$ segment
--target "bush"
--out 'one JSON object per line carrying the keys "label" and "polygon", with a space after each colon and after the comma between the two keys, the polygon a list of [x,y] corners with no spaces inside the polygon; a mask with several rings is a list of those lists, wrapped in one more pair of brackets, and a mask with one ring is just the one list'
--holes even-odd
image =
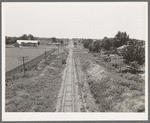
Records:
{"label": "bush", "polygon": [[105,55],[103,58],[105,62],[111,62],[111,59],[108,54],[107,58]]}
{"label": "bush", "polygon": [[62,64],[66,64],[66,60],[64,58],[62,61]]}
{"label": "bush", "polygon": [[122,54],[124,59],[126,59],[127,63],[134,62],[132,61],[137,61],[138,64],[142,65],[145,61],[145,51],[143,47],[141,46],[139,46],[138,47],[137,42],[132,42],[134,41],[130,42],[128,47],[124,48]]}
{"label": "bush", "polygon": [[91,43],[89,46],[89,51],[92,52],[99,52],[101,49],[100,44],[97,42],[93,42],[95,43]]}
{"label": "bush", "polygon": [[111,51],[107,50],[106,49],[103,53],[103,54],[107,54],[107,55],[111,54]]}
{"label": "bush", "polygon": [[116,68],[118,68],[119,64],[115,63],[112,63],[112,67],[113,66]]}
{"label": "bush", "polygon": [[94,41],[90,39],[87,40],[85,40],[84,43],[84,48],[89,48],[89,45]]}
{"label": "bush", "polygon": [[112,55],[113,54],[117,54],[117,52],[118,54],[117,49],[113,48],[115,49],[111,50]]}

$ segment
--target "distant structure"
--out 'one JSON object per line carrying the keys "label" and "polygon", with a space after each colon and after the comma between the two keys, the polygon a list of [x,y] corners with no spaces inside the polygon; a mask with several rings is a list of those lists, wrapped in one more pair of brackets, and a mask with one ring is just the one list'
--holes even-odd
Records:
{"label": "distant structure", "polygon": [[39,41],[35,40],[17,40],[16,44],[14,46],[18,47],[21,46],[37,46],[41,43]]}
{"label": "distant structure", "polygon": [[117,48],[117,50],[118,54],[122,54],[123,50],[129,46],[130,45],[122,45],[122,46]]}

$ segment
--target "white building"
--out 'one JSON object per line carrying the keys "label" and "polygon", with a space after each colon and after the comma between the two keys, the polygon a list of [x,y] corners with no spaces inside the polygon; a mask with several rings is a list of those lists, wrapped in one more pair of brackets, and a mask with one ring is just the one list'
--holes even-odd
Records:
{"label": "white building", "polygon": [[122,45],[122,46],[117,48],[117,50],[118,54],[122,54],[123,50],[129,46],[130,45]]}
{"label": "white building", "polygon": [[17,44],[19,44],[21,46],[37,46],[39,43],[39,41],[35,40],[17,40]]}

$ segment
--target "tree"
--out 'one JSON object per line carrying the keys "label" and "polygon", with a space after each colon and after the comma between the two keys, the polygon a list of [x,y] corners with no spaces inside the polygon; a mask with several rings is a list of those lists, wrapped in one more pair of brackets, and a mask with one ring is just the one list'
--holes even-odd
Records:
{"label": "tree", "polygon": [[54,37],[51,39],[53,40],[51,41],[56,43],[57,41],[55,37]]}
{"label": "tree", "polygon": [[33,35],[29,34],[28,37],[29,40],[34,40],[35,39]]}
{"label": "tree", "polygon": [[17,37],[9,37],[5,36],[5,40],[6,44],[12,44],[16,43],[17,39]]}
{"label": "tree", "polygon": [[114,39],[113,46],[115,48],[117,48],[121,46],[121,44],[120,40],[116,39]]}
{"label": "tree", "polygon": [[92,39],[88,39],[83,41],[84,45],[84,48],[89,48],[89,45],[94,41]]}
{"label": "tree", "polygon": [[121,40],[121,32],[119,30],[118,32],[115,36],[115,38]]}
{"label": "tree", "polygon": [[93,45],[94,46],[93,51],[95,52],[99,52],[101,48],[99,43],[98,42],[94,42]]}
{"label": "tree", "polygon": [[21,40],[28,40],[28,36],[25,34],[20,37],[18,38]]}
{"label": "tree", "polygon": [[106,37],[104,37],[104,39],[102,41],[102,47],[106,50],[110,50],[110,48],[112,45],[112,43],[110,39]]}
{"label": "tree", "polygon": [[101,49],[100,44],[97,42],[93,42],[89,44],[88,49],[89,47],[89,52],[99,52]]}
{"label": "tree", "polygon": [[63,42],[64,43],[62,39],[60,42],[63,46]]}
{"label": "tree", "polygon": [[136,61],[139,63],[137,64],[143,64],[145,61],[145,49],[141,46],[139,46],[137,45],[137,41],[130,41],[129,46],[124,49],[123,48],[123,53],[122,54],[124,59],[126,59],[127,63],[133,62]]}
{"label": "tree", "polygon": [[[118,42],[115,42],[114,46],[119,47],[123,45],[127,45],[127,41],[129,40],[129,34],[128,36],[126,32],[122,32],[118,31],[118,32],[115,36],[115,40]],[[117,43],[117,44],[116,45],[116,43]]]}
{"label": "tree", "polygon": [[94,48],[93,43],[90,43],[88,47],[90,53],[91,52],[92,52]]}
{"label": "tree", "polygon": [[122,45],[127,45],[127,41],[129,40],[129,34],[128,36],[126,32],[124,32],[122,38],[121,37]]}

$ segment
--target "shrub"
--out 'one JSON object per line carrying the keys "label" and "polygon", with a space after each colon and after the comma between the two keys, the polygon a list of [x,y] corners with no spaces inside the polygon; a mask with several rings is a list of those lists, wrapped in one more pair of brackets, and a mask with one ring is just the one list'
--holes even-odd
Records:
{"label": "shrub", "polygon": [[136,69],[140,68],[139,67],[138,62],[136,61],[132,62],[130,62],[131,67],[135,68]]}
{"label": "shrub", "polygon": [[87,40],[85,40],[84,43],[84,48],[89,48],[89,45],[94,41],[90,39]]}
{"label": "shrub", "polygon": [[105,62],[111,62],[111,58],[108,56],[106,57],[105,55],[103,58]]}
{"label": "shrub", "polygon": [[66,60],[64,58],[62,61],[62,64],[66,64]]}
{"label": "shrub", "polygon": [[104,50],[110,50],[110,48],[112,45],[111,39],[106,37],[105,36],[103,40],[102,38],[102,46]]}
{"label": "shrub", "polygon": [[118,68],[119,65],[116,63],[112,63],[112,67],[113,66],[116,68]]}
{"label": "shrub", "polygon": [[101,49],[100,44],[98,42],[94,42],[90,44],[89,47],[89,51],[92,52],[99,52]]}
{"label": "shrub", "polygon": [[139,87],[136,85],[132,85],[130,88],[130,90],[139,90]]}
{"label": "shrub", "polygon": [[132,42],[134,41],[130,42],[128,47],[124,48],[122,54],[124,59],[126,59],[127,63],[134,62],[132,61],[137,61],[137,63],[142,65],[145,61],[145,51],[143,47],[142,46],[138,46],[137,43],[138,42]]}

